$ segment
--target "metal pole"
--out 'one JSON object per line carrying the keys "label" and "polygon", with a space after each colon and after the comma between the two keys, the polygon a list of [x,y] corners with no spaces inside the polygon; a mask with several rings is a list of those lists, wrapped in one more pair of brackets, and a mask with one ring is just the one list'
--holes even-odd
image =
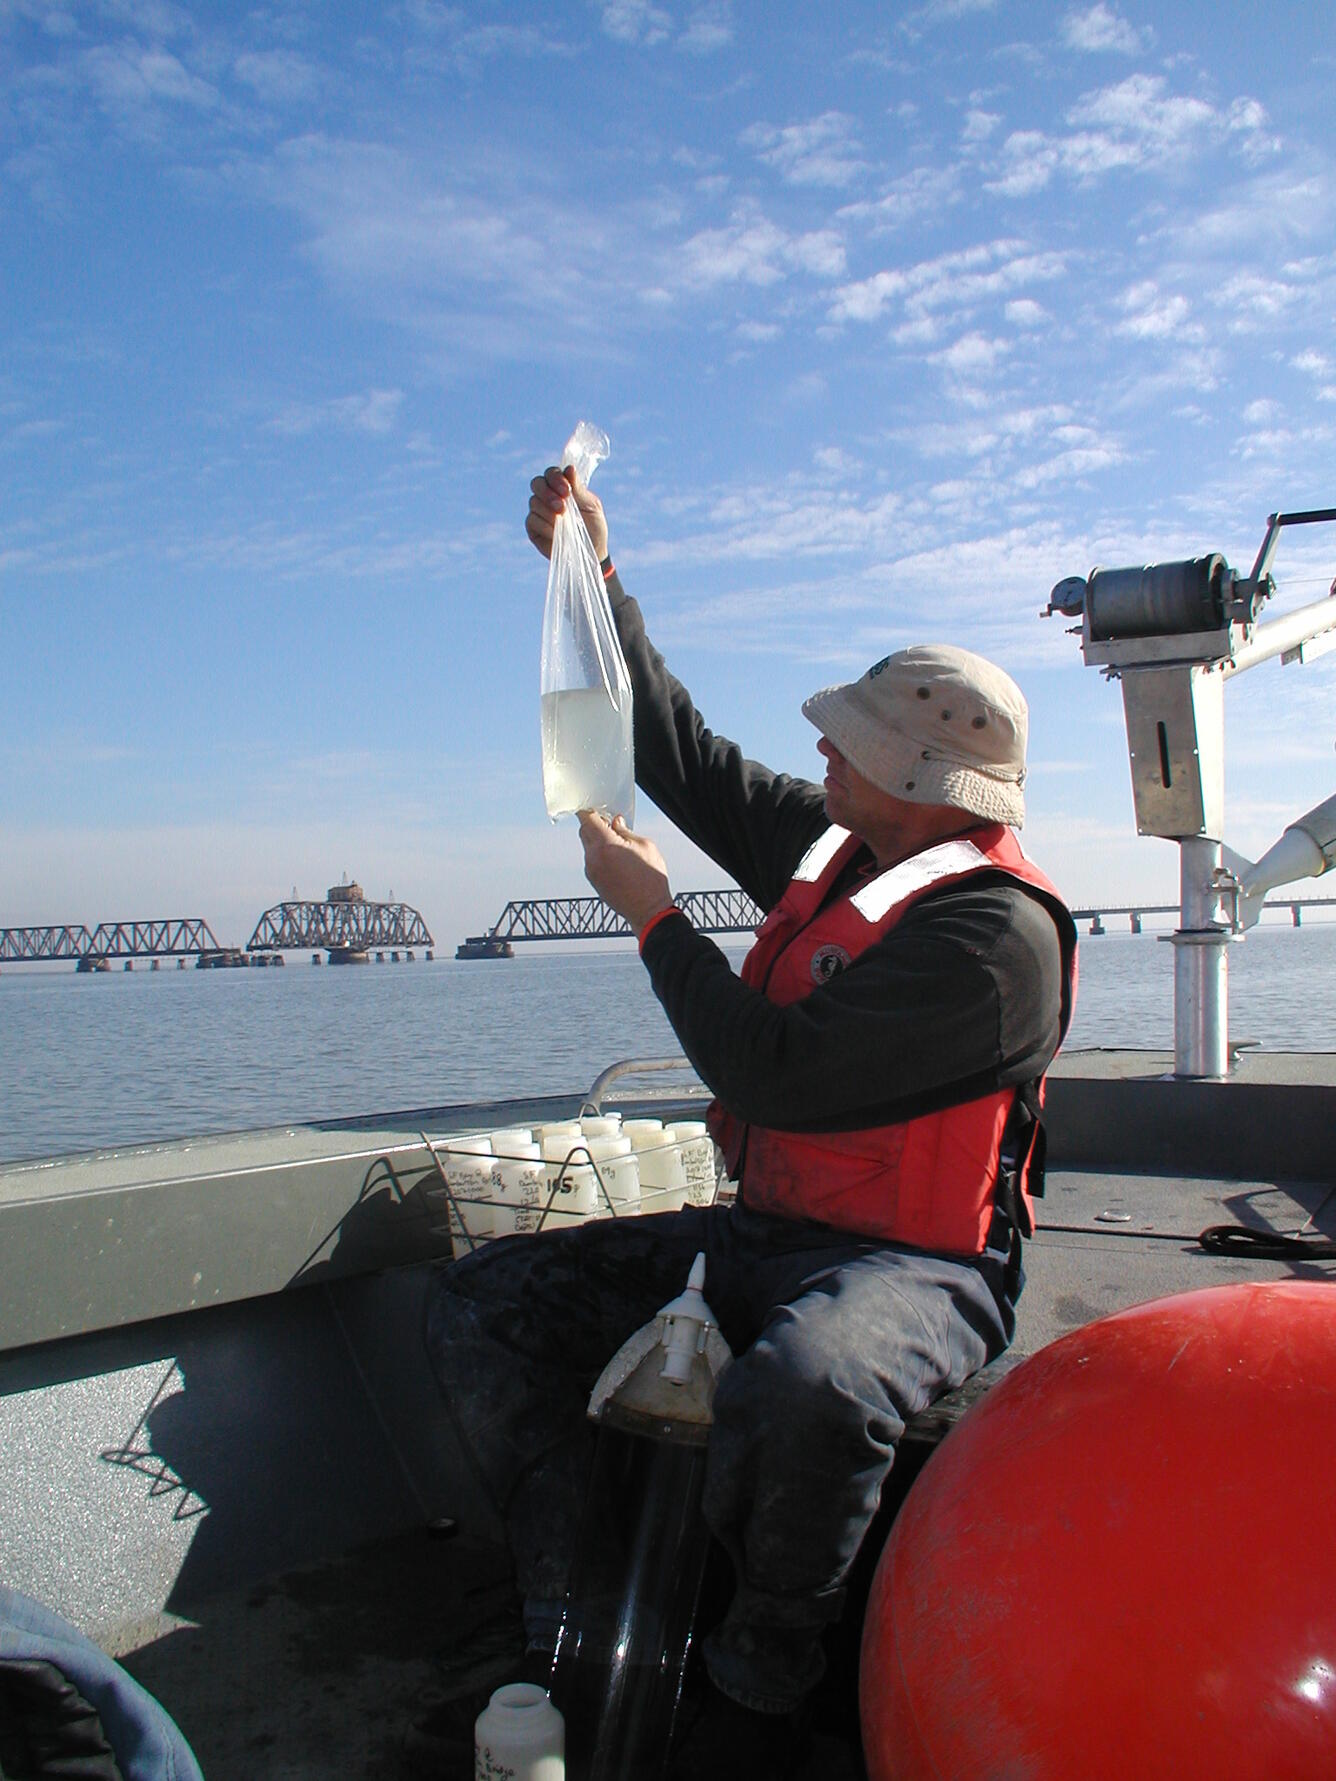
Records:
{"label": "metal pole", "polygon": [[1228,928],[1223,918],[1222,897],[1214,877],[1222,863],[1222,843],[1207,838],[1185,837],[1180,842],[1181,927],[1171,938],[1175,951],[1174,1009],[1176,1077],[1218,1079],[1228,1074],[1227,965]]}

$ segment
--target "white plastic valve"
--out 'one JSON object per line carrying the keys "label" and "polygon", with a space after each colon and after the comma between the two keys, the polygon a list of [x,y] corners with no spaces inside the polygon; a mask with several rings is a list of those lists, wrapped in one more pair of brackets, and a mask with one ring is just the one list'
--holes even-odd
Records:
{"label": "white plastic valve", "polygon": [[673,1383],[685,1384],[690,1380],[694,1358],[704,1350],[707,1330],[714,1325],[715,1319],[703,1296],[706,1262],[704,1252],[698,1252],[689,1274],[687,1286],[680,1296],[661,1309],[664,1325],[662,1341],[665,1353],[661,1376]]}

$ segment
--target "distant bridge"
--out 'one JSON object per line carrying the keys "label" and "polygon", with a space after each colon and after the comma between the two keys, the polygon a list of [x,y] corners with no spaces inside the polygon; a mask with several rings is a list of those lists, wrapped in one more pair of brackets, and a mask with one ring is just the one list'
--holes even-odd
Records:
{"label": "distant bridge", "polygon": [[[624,919],[595,896],[510,901],[485,937],[492,941],[578,940],[629,937],[633,932]],[[750,897],[736,888],[724,890],[691,891],[675,894],[674,902],[700,931],[719,933],[752,932],[764,914]]]}
{"label": "distant bridge", "polygon": [[[510,901],[482,940],[498,942],[567,941],[632,937],[632,930],[623,918],[596,896]],[[740,889],[677,892],[674,901],[700,932],[723,933],[752,933],[764,912]],[[1107,933],[1106,920],[1127,917],[1132,933],[1141,933],[1143,918],[1158,915],[1180,916],[1179,905],[1074,905],[1072,912],[1077,924],[1087,924],[1090,935]],[[1264,903],[1265,909],[1289,909],[1295,927],[1300,925],[1300,911],[1305,908],[1336,907],[1336,897],[1277,898]]]}
{"label": "distant bridge", "polygon": [[105,922],[92,929],[80,924],[0,929],[0,962],[31,962],[73,960],[89,970],[98,962],[120,957],[125,959],[197,955],[221,950],[208,924],[199,917]]}
{"label": "distant bridge", "polygon": [[418,910],[402,903],[367,901],[357,885],[333,887],[325,901],[288,901],[270,908],[260,919],[248,943],[249,951],[327,950],[333,963],[365,959],[373,949],[406,949],[419,945],[429,948],[435,943]]}
{"label": "distant bridge", "polygon": [[[1156,905],[1072,906],[1073,919],[1078,923],[1089,922],[1088,933],[1094,937],[1106,933],[1105,918],[1127,916],[1132,934],[1142,933],[1143,918],[1155,915],[1166,915],[1178,918],[1181,913],[1179,904]],[[1263,910],[1289,909],[1294,928],[1301,927],[1301,911],[1306,908],[1336,907],[1336,897],[1314,897],[1300,898],[1278,897],[1263,902]]]}

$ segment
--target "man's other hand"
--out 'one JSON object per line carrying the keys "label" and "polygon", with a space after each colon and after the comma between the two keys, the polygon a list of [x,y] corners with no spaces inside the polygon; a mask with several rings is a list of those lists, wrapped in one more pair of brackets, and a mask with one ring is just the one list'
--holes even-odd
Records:
{"label": "man's other hand", "polygon": [[573,466],[562,469],[550,465],[543,474],[531,481],[531,496],[525,529],[530,540],[545,558],[550,558],[553,546],[553,529],[557,518],[565,511],[568,499],[573,498],[584,519],[597,557],[601,562],[608,556],[608,527],[601,501],[581,481]]}
{"label": "man's other hand", "polygon": [[610,823],[595,811],[579,812],[580,836],[584,848],[586,877],[603,901],[626,920],[637,935],[656,913],[673,905],[668,876],[662,854],[651,840],[633,834],[619,815]]}

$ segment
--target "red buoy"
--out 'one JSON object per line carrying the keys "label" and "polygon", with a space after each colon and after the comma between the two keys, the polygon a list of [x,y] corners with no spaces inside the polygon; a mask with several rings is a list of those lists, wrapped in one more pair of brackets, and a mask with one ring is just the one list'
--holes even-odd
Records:
{"label": "red buoy", "polygon": [[1336,1774],[1336,1282],[1291,1281],[1212,1288],[1154,1301],[1084,1326],[1031,1357],[996,1386],[941,1447],[907,1496],[874,1576],[862,1642],[860,1698],[868,1781],[977,1781],[983,1777],[1047,1781],[1200,1777],[1308,1781]]}

